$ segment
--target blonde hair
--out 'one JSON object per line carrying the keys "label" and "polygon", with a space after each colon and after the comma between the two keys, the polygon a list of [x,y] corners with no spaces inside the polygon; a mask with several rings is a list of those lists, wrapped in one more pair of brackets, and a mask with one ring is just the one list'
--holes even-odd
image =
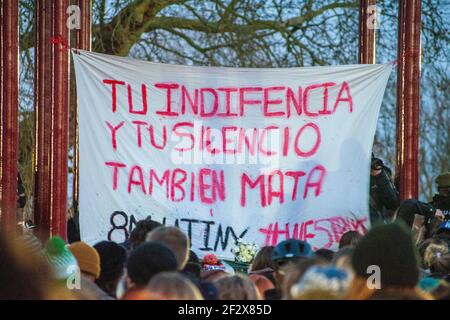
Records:
{"label": "blonde hair", "polygon": [[158,241],[162,243],[168,247],[174,254],[176,258],[178,265],[178,270],[183,270],[187,263],[189,258],[189,250],[190,244],[189,239],[186,234],[182,232],[179,228],[175,227],[170,227],[160,226],[148,233],[146,237],[146,241]]}
{"label": "blonde hair", "polygon": [[447,244],[443,242],[441,243],[433,243],[429,244],[425,250],[424,254],[424,258],[423,260],[425,268],[429,268],[439,260],[444,255],[449,253],[449,249]]}
{"label": "blonde hair", "polygon": [[220,300],[261,300],[261,297],[256,287],[247,277],[240,275],[229,276],[223,277],[215,281],[214,283],[218,289],[219,293]]}
{"label": "blonde hair", "polygon": [[190,280],[176,272],[161,272],[152,278],[147,286],[147,290],[149,291],[151,295],[159,298],[156,300],[203,300],[203,297],[199,290]]}

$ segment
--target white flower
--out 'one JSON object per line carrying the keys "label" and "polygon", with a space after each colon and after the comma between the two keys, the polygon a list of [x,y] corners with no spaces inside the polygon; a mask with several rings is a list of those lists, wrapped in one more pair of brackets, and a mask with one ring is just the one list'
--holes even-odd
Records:
{"label": "white flower", "polygon": [[238,238],[235,245],[231,250],[231,251],[234,255],[236,260],[237,261],[245,263],[251,263],[253,260],[255,256],[258,251],[258,246],[254,243],[247,243],[242,240],[244,239]]}

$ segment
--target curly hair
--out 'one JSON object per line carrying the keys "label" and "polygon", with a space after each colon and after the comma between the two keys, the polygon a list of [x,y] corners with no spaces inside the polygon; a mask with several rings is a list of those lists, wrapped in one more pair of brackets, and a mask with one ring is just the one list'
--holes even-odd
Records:
{"label": "curly hair", "polygon": [[448,246],[444,241],[440,243],[431,243],[426,249],[424,255],[424,266],[430,269],[431,273],[436,274],[443,274],[445,275],[450,273],[450,254]]}

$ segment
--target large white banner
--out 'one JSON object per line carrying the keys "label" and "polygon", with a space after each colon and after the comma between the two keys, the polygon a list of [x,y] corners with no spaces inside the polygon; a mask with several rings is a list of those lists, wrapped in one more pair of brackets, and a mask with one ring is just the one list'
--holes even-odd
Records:
{"label": "large white banner", "polygon": [[371,150],[380,106],[392,65],[356,65],[278,69],[261,69],[183,66],[151,63],[132,59],[81,51],[74,55],[79,108],[80,188],[80,226],[82,239],[91,244],[107,239],[122,242],[128,237],[136,222],[147,217],[165,224],[178,226],[190,236],[193,249],[199,253],[214,252],[220,257],[231,257],[230,249],[238,238],[261,245],[272,245],[289,238],[306,240],[316,248],[335,248],[342,234],[350,229],[363,233],[369,227],[368,206]]}

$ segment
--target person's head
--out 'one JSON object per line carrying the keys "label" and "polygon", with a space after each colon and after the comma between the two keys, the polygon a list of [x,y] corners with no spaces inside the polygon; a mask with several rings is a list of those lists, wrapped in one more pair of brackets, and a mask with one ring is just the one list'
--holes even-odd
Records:
{"label": "person's head", "polygon": [[263,246],[257,253],[250,267],[250,271],[256,271],[265,269],[270,268],[274,270],[275,268],[274,264],[272,260],[272,253],[275,247],[271,246]]}
{"label": "person's head", "polygon": [[447,173],[443,173],[438,176],[435,181],[436,183],[439,195],[446,197],[450,197],[450,172],[445,172]]}
{"label": "person's head", "polygon": [[185,267],[189,257],[189,246],[190,248],[189,240],[186,234],[182,232],[179,228],[175,227],[168,227],[162,226],[155,229],[147,235],[146,241],[157,241],[162,243],[166,245],[174,254],[177,260],[178,264],[178,269],[181,270]]}
{"label": "person's head", "polygon": [[427,238],[419,243],[417,246],[417,247],[419,254],[420,259],[421,267],[425,269],[428,269],[428,266],[425,265],[425,259],[424,261],[425,252],[426,248],[432,243],[441,243],[441,241],[431,238]]}
{"label": "person's head", "polygon": [[356,231],[352,230],[345,232],[342,236],[339,242],[339,249],[343,248],[348,246],[353,247],[357,244],[362,237],[363,236]]}
{"label": "person's head", "polygon": [[[0,232],[0,255],[1,259],[0,268],[0,300],[38,300],[50,298],[49,294],[51,278],[52,276],[50,266],[42,259],[21,242],[11,237],[6,237],[5,234]],[[76,261],[73,259],[76,266]]]}
{"label": "person's head", "polygon": [[332,261],[332,264],[339,268],[346,270],[352,277],[354,273],[351,260],[352,260],[352,256],[354,251],[354,248],[349,246],[345,246],[337,252],[335,254]]}
{"label": "person's head", "polygon": [[167,246],[159,242],[151,241],[149,242],[143,243],[131,252],[126,265],[127,269],[128,287],[141,287],[146,286],[151,279],[160,272],[169,271],[176,271],[178,266],[176,258],[171,250]]}
{"label": "person's head", "polygon": [[307,258],[313,257],[313,253],[312,248],[307,242],[299,240],[294,239],[290,239],[281,242],[273,249],[271,257],[276,269],[277,270],[286,263],[293,262]]}
{"label": "person's head", "polygon": [[314,266],[319,265],[325,265],[328,263],[322,259],[318,258],[310,258],[306,259],[299,260],[285,264],[278,270],[277,274],[277,283],[281,291],[282,297],[285,299],[291,299],[291,287],[301,279],[308,269]]}
{"label": "person's head", "polygon": [[350,275],[343,269],[338,268],[334,266],[328,265],[322,266],[316,265],[309,268],[301,278],[291,287],[290,292],[292,299],[299,300],[330,300],[341,299],[345,296],[350,285],[351,279]]}
{"label": "person's head", "polygon": [[210,282],[200,281],[198,285],[198,287],[202,295],[205,300],[219,300],[219,293],[217,288],[213,282]]}
{"label": "person's head", "polygon": [[158,227],[162,226],[162,224],[156,221],[154,221],[150,219],[145,219],[137,222],[135,228],[131,231],[129,239],[130,241],[131,248],[132,250],[136,248],[142,243],[146,241],[147,234],[152,231]]}
{"label": "person's head", "polygon": [[79,268],[84,275],[93,281],[99,277],[101,269],[100,264],[100,257],[97,251],[91,246],[82,241],[78,241],[68,245],[68,249],[72,252],[78,263]]}
{"label": "person's head", "polygon": [[147,286],[147,290],[149,290],[151,294],[155,294],[160,296],[164,300],[204,300],[198,288],[187,278],[176,272],[162,272],[153,277],[150,281]]}
{"label": "person's head", "polygon": [[319,250],[315,251],[315,256],[321,258],[326,261],[329,262],[331,262],[333,258],[334,254],[334,252],[333,251],[328,249],[323,248],[321,249],[317,249]]}
{"label": "person's head", "polygon": [[445,242],[441,241],[440,243],[433,243],[429,244],[425,251],[424,256],[424,265],[430,269],[431,274],[435,274],[450,275],[450,255],[448,246]]}
{"label": "person's head", "polygon": [[134,287],[129,290],[126,291],[120,298],[120,300],[160,300],[161,298],[158,294],[153,294],[146,289],[146,287],[142,287],[136,288],[138,287]]}
{"label": "person's head", "polygon": [[356,246],[352,258],[352,264],[355,274],[349,294],[349,299],[368,299],[374,294],[376,290],[367,285],[367,279],[373,275],[373,266],[377,267],[374,271],[379,273],[379,284],[382,290],[393,288],[409,290],[415,289],[419,279],[419,265],[418,254],[412,240],[411,232],[402,221],[398,222],[375,226],[360,241]]}
{"label": "person's head", "polygon": [[53,274],[54,278],[58,280],[63,281],[67,280],[75,271],[75,269],[79,267],[76,259],[62,238],[55,236],[47,240],[44,247],[43,254],[44,259],[45,259],[50,267]]}
{"label": "person's head", "polygon": [[280,242],[274,249],[271,256],[275,267],[275,276],[277,287],[281,285],[286,274],[286,270],[289,269],[289,266],[303,260],[312,258],[314,255],[312,248],[309,244],[303,241],[292,239]]}
{"label": "person's head", "polygon": [[254,274],[252,274],[248,276],[249,280],[255,285],[260,295],[260,297],[264,297],[267,290],[271,290],[275,288],[273,283],[266,277],[262,275]]}
{"label": "person's head", "polygon": [[223,270],[203,270],[202,268],[201,272],[200,277],[202,281],[207,282],[215,282],[215,281],[224,277],[226,277],[230,274]]}
{"label": "person's head", "polygon": [[118,283],[124,272],[124,269],[127,256],[125,248],[112,241],[104,241],[97,243],[94,247],[97,251],[100,257],[100,262],[101,270],[99,278],[96,281],[97,285],[110,295],[114,297],[115,296]]}
{"label": "person's head", "polygon": [[274,286],[277,286],[276,278],[276,274],[274,270],[270,268],[264,268],[266,269],[251,271],[247,274],[252,275],[259,275],[263,276],[269,280],[271,281]]}
{"label": "person's head", "polygon": [[201,279],[206,282],[212,282],[220,278],[229,275],[225,270],[226,269],[222,262],[216,255],[211,253],[212,254],[207,254],[203,257],[200,275]]}
{"label": "person's head", "polygon": [[246,277],[242,275],[235,275],[223,277],[219,279],[214,282],[219,292],[219,296],[221,300],[260,300],[261,298],[257,289],[255,285]]}

